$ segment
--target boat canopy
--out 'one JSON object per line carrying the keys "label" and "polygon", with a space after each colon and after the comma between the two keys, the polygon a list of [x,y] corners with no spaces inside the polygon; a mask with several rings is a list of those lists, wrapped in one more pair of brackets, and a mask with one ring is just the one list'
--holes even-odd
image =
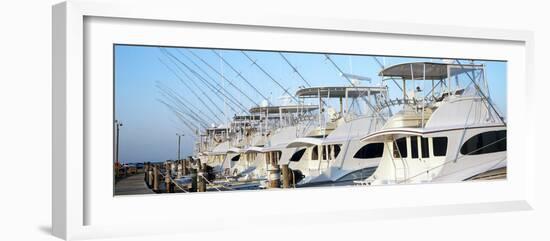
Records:
{"label": "boat canopy", "polygon": [[342,97],[355,98],[367,95],[367,93],[373,94],[377,94],[388,91],[386,87],[379,87],[357,86],[350,86],[330,87],[311,87],[299,89],[296,93],[296,97],[309,98],[316,98],[320,97],[325,98],[338,98]]}
{"label": "boat canopy", "polygon": [[244,153],[259,153],[264,152],[264,148],[255,146],[250,146],[252,147],[249,147],[245,149],[244,148]]}
{"label": "boat canopy", "polygon": [[298,138],[290,142],[286,147],[287,148],[307,147],[317,145],[322,145],[323,143],[323,139],[321,138],[303,137],[305,138]]}
{"label": "boat canopy", "polygon": [[266,152],[281,151],[286,148],[286,145],[284,144],[278,144],[280,145],[276,145],[262,148],[262,152]]}
{"label": "boat canopy", "polygon": [[396,77],[401,78],[407,80],[417,80],[440,80],[445,79],[449,76],[448,71],[449,67],[453,68],[451,75],[455,75],[471,71],[474,69],[480,69],[484,66],[480,65],[460,64],[434,63],[436,62],[412,62],[410,63],[404,63],[398,64],[388,67],[384,69],[379,72],[379,76],[390,77]]}
{"label": "boat canopy", "polygon": [[233,147],[231,148],[230,148],[226,151],[229,153],[243,153],[244,151],[244,150],[239,148]]}
{"label": "boat canopy", "polygon": [[249,110],[251,114],[252,113],[255,113],[266,112],[266,111],[270,113],[279,113],[280,111],[283,113],[295,113],[303,111],[309,111],[318,109],[318,105],[288,105],[284,106],[267,106],[263,107],[261,106],[253,107]]}
{"label": "boat canopy", "polygon": [[233,118],[234,121],[253,120],[258,120],[260,119],[260,115],[235,115]]}

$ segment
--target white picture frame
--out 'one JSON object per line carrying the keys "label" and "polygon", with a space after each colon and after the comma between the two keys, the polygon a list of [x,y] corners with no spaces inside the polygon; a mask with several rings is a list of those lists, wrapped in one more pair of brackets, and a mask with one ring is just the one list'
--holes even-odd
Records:
{"label": "white picture frame", "polygon": [[[172,232],[178,226],[177,232],[198,232],[214,228],[238,227],[227,222],[226,215],[238,223],[253,218],[273,227],[285,227],[284,216],[298,213],[304,221],[322,222],[319,216],[330,215],[341,221],[359,221],[369,219],[412,217],[520,210],[529,210],[533,208],[535,171],[534,132],[523,116],[530,116],[533,108],[522,109],[522,103],[527,103],[532,97],[533,35],[530,31],[485,29],[479,28],[354,20],[350,19],[308,18],[261,12],[236,13],[221,15],[208,14],[207,9],[195,8],[187,3],[172,1],[161,3],[111,1],[107,2],[72,0],[53,6],[53,166],[52,223],[54,235],[66,239],[79,239],[99,237],[148,234]],[[509,161],[508,180],[500,182],[389,186],[351,192],[349,188],[326,189],[316,188],[305,190],[233,193],[212,193],[189,196],[176,195],[136,196],[117,198],[93,191],[89,179],[112,181],[110,175],[88,172],[99,168],[84,160],[89,151],[90,145],[86,140],[88,123],[99,116],[90,116],[90,106],[87,89],[96,88],[85,83],[85,68],[90,68],[86,55],[86,20],[104,18],[124,22],[137,21],[142,24],[152,22],[147,27],[153,29],[164,24],[178,26],[182,24],[202,24],[226,29],[251,29],[251,33],[263,31],[267,34],[283,34],[287,31],[307,34],[313,32],[320,36],[332,34],[337,38],[349,34],[357,34],[358,38],[368,34],[393,38],[409,38],[421,41],[447,41],[457,45],[475,42],[480,45],[503,44],[513,49],[514,60],[510,59],[511,76],[518,77],[515,81],[509,81],[508,101],[514,97],[514,103],[509,103],[509,155],[511,160],[519,153],[524,153],[522,162]],[[328,194],[348,200],[344,208],[335,207],[321,210],[325,203],[321,202],[297,209],[290,206],[277,210],[261,209],[253,215],[233,210],[211,215],[220,215],[207,227],[201,225],[199,211],[190,211],[193,222],[168,218],[167,225],[154,224],[142,229],[134,220],[165,218],[164,212],[144,212],[139,207],[160,205],[175,206],[187,201],[191,205],[214,205],[220,194],[232,205],[242,205],[242,200],[256,201],[265,200],[275,205],[279,199],[291,197],[303,200],[313,200]],[[411,193],[430,195],[441,190],[465,194],[460,199],[451,195],[440,200],[427,200],[395,201],[388,198],[404,196]],[[133,209],[136,213],[125,217],[113,217],[113,222],[120,223],[116,228],[108,224],[106,218],[115,207],[125,211]],[[89,217],[94,215],[99,217],[96,222]],[[214,46],[217,42],[209,42],[206,47]],[[433,57],[436,52],[424,52]],[[522,138],[517,140],[518,134],[521,130]],[[92,29],[90,33],[102,33]],[[364,206],[367,198],[369,207]],[[135,41],[149,41],[147,38]],[[377,201],[373,196],[381,197]]]}

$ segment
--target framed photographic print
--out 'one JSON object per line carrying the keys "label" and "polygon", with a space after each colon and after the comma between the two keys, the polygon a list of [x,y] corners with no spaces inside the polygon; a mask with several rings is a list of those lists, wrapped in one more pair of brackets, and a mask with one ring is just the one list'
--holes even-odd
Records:
{"label": "framed photographic print", "polygon": [[[173,2],[159,4],[85,1],[68,1],[53,7],[54,76],[53,219],[54,235],[67,239],[174,232],[197,232],[208,229],[238,227],[242,222],[257,227],[285,227],[287,216],[299,215],[302,221],[327,222],[520,210],[529,210],[534,191],[530,189],[534,164],[532,130],[524,107],[529,100],[533,43],[531,32],[339,19],[315,19],[260,13],[211,15],[204,9]],[[147,212],[147,207],[176,207],[184,209],[188,218],[184,219],[161,212]],[[161,219],[162,223],[144,221]],[[148,11],[153,5],[158,11]],[[331,216],[320,221],[319,216]]]}

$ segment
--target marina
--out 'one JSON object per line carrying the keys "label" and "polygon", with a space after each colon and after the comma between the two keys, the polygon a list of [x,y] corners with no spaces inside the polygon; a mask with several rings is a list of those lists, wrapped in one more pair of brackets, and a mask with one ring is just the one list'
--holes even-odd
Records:
{"label": "marina", "polygon": [[[418,184],[506,179],[506,128],[505,103],[500,103],[505,91],[500,85],[495,92],[492,84],[495,78],[505,85],[506,80],[502,70],[505,63],[472,60],[363,56],[311,53],[289,53],[273,51],[257,51],[121,46],[128,49],[143,48],[156,53],[156,62],[176,83],[154,80],[156,97],[153,102],[160,105],[177,129],[177,154],[175,158],[139,162],[127,158],[121,163],[119,154],[121,119],[128,124],[132,117],[124,118],[118,114],[115,122],[114,195],[209,192],[342,186],[362,187],[376,185]],[[325,71],[332,72],[329,82],[311,81],[312,71],[323,72],[317,77],[326,78]],[[311,58],[321,65],[305,66]],[[147,142],[147,147],[152,149],[156,143]],[[368,67],[369,73],[356,70]],[[148,128],[163,128],[151,124]],[[270,60],[263,62],[260,55]],[[499,67],[499,71],[487,69]],[[285,81],[281,76],[293,79]],[[129,104],[118,104],[128,108]],[[132,169],[127,163],[133,163]]]}

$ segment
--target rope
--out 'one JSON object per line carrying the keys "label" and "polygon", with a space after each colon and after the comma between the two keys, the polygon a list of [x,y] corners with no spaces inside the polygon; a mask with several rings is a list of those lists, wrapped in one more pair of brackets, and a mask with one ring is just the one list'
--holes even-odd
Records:
{"label": "rope", "polygon": [[[172,183],[174,183],[176,187],[177,187],[181,190],[186,193],[188,193],[188,191],[184,190],[183,187],[182,187],[179,185],[178,184],[170,175],[169,178],[170,179]],[[161,172],[158,173],[164,178],[166,178],[166,175],[165,175]]]}
{"label": "rope", "polygon": [[209,181],[208,180],[204,175],[205,174],[199,173],[197,175],[202,178],[215,189],[218,191],[222,191],[221,190],[214,186],[214,184]]}

